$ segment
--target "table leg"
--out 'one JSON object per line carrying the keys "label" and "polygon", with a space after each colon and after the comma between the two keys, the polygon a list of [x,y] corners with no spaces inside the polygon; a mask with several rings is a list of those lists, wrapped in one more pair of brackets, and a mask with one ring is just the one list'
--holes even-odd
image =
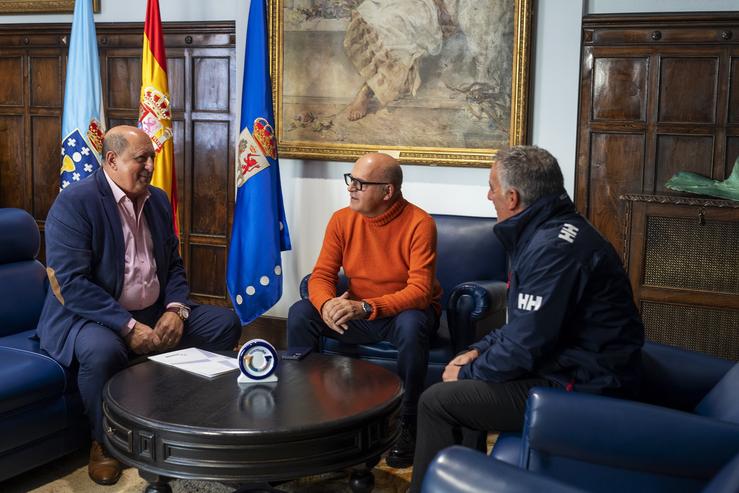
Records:
{"label": "table leg", "polygon": [[145,493],[172,493],[172,490],[169,484],[171,478],[149,473],[141,470],[139,470],[139,474],[142,478],[148,482],[148,484],[145,490]]}
{"label": "table leg", "polygon": [[352,469],[349,480],[350,489],[354,493],[369,493],[373,490],[375,482],[373,473],[372,473],[371,469],[363,468]]}

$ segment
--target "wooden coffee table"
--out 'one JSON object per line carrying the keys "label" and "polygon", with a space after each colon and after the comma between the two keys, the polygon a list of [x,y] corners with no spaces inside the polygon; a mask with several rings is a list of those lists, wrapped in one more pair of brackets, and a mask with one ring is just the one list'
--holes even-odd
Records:
{"label": "wooden coffee table", "polygon": [[110,379],[104,390],[104,415],[105,443],[113,456],[125,464],[139,469],[140,475],[150,483],[146,491],[170,491],[169,478],[186,478],[241,483],[263,483],[287,480],[362,465],[354,469],[350,483],[353,491],[370,491],[374,483],[370,470],[399,435],[398,415],[403,389],[400,379],[389,370],[361,360],[312,353],[300,361],[280,361],[277,372],[279,382],[239,386],[236,381],[238,371],[209,379],[148,360],[123,370]]}

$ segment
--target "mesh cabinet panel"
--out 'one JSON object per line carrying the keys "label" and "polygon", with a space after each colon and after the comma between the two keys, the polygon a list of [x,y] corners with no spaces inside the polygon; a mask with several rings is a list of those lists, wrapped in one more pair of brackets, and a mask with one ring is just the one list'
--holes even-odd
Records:
{"label": "mesh cabinet panel", "polygon": [[727,309],[706,308],[701,306],[681,305],[642,301],[641,305],[646,334],[646,338],[653,341],[711,354],[720,357],[732,360],[739,360],[739,311]]}
{"label": "mesh cabinet panel", "polygon": [[739,294],[739,243],[739,222],[706,221],[702,226],[696,218],[649,216],[647,220],[647,242],[645,255],[644,278],[644,285]]}

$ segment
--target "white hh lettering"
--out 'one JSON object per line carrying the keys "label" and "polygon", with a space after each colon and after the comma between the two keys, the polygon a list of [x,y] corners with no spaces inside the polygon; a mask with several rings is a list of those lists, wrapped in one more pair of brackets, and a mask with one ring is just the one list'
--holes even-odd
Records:
{"label": "white hh lettering", "polygon": [[573,243],[576,236],[579,230],[580,229],[568,223],[565,223],[562,228],[558,237],[570,243]]}
{"label": "white hh lettering", "polygon": [[542,296],[536,296],[528,294],[523,293],[519,293],[518,298],[518,309],[522,310],[531,311],[537,311],[541,306],[543,300]]}

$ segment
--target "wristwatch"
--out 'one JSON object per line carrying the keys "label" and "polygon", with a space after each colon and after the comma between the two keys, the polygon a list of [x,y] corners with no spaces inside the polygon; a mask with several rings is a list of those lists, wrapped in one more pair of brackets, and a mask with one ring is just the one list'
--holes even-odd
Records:
{"label": "wristwatch", "polygon": [[371,316],[373,310],[371,305],[367,302],[365,301],[361,301],[362,308],[364,312],[367,317]]}
{"label": "wristwatch", "polygon": [[171,306],[164,311],[168,312],[172,312],[178,315],[178,316],[184,323],[188,319],[190,312],[189,308],[185,306]]}

